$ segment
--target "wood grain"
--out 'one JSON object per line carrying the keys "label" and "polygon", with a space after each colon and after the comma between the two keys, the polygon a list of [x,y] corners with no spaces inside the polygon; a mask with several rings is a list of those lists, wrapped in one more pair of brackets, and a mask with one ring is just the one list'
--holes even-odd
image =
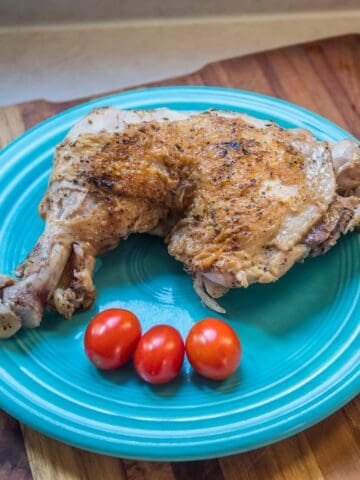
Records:
{"label": "wood grain", "polygon": [[150,480],[154,479],[159,480],[177,480],[172,470],[170,463],[162,462],[150,462],[130,460],[123,460],[127,476],[127,480]]}
{"label": "wood grain", "polygon": [[36,480],[81,480],[106,479],[127,480],[127,476],[121,459],[110,457],[102,457],[97,454],[74,448],[46,437],[24,426],[23,430],[27,452],[33,474]]}
{"label": "wood grain", "polygon": [[[360,480],[360,399],[357,398],[326,420],[300,434],[270,446],[239,455],[205,461],[172,463],[125,460],[102,456],[77,449],[48,438],[24,426],[22,435],[19,423],[0,410],[0,480],[31,480],[30,465],[34,480],[208,480]],[[195,85],[216,85],[251,90],[280,97],[308,108],[329,118],[359,137],[360,132],[359,112],[360,108],[360,35],[350,35],[227,60],[208,65],[199,71],[192,74],[155,83],[147,86],[190,84]],[[64,109],[77,104],[80,100],[51,104],[43,99],[14,106],[0,108],[0,146],[5,146],[10,140],[42,120]]]}
{"label": "wood grain", "polygon": [[8,144],[12,140],[18,136],[26,130],[23,120],[21,109],[17,106],[10,106],[5,108],[0,108],[0,148],[1,148]]}
{"label": "wood grain", "polygon": [[0,480],[31,480],[31,474],[29,464],[19,423],[15,420],[0,410]]}

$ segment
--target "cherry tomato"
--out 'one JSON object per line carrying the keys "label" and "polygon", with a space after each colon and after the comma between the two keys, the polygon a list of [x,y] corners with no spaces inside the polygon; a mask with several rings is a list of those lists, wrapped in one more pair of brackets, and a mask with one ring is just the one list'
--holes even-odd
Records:
{"label": "cherry tomato", "polygon": [[107,370],[117,368],[125,364],[133,354],[141,336],[141,326],[137,317],[131,312],[127,310],[114,308],[106,310],[96,315],[89,324],[86,331],[84,339],[85,351],[90,360],[100,369]]}
{"label": "cherry tomato", "polygon": [[186,340],[186,353],[190,363],[195,370],[203,376],[215,380],[223,380],[232,374],[237,368],[239,364],[241,355],[241,347],[240,342],[234,330],[226,323],[221,320],[214,318],[206,318],[195,324],[191,329]]}
{"label": "cherry tomato", "polygon": [[142,379],[152,384],[162,384],[170,381],[176,377],[180,371],[183,363],[185,350],[183,340],[180,334],[174,327],[167,325],[158,325],[149,329],[143,336],[137,346],[134,357],[134,363],[136,371]]}

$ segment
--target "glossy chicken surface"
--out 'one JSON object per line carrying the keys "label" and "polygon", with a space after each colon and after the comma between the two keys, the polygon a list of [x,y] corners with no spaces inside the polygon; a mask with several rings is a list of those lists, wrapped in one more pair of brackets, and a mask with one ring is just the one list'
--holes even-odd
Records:
{"label": "glossy chicken surface", "polygon": [[108,108],[94,111],[78,123],[56,150],[53,170],[48,190],[40,206],[40,213],[46,221],[45,232],[27,259],[18,269],[19,282],[5,276],[0,279],[0,337],[12,336],[21,326],[32,327],[40,325],[45,307],[50,306],[68,318],[79,308],[87,308],[96,299],[92,273],[96,256],[116,247],[120,241],[132,233],[147,232],[164,236],[170,254],[183,263],[186,271],[194,277],[194,287],[204,304],[216,311],[224,310],[214,301],[232,287],[245,287],[254,282],[268,283],[277,280],[295,263],[309,255],[322,253],[335,244],[340,234],[354,229],[360,222],[359,186],[360,182],[360,147],[355,141],[345,140],[333,145],[316,141],[309,132],[301,130],[285,130],[273,123],[265,122],[242,115],[223,112],[184,113],[161,109],[152,111],[134,112]]}

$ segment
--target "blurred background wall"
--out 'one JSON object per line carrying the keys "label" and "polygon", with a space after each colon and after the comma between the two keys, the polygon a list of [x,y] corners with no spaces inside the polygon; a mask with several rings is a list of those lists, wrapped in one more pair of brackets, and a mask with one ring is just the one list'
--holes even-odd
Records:
{"label": "blurred background wall", "polygon": [[40,98],[56,101],[105,93],[114,90],[191,72],[212,61],[321,38],[351,33],[360,33],[360,0],[118,0],[0,0],[0,105],[8,104]]}
{"label": "blurred background wall", "polygon": [[359,8],[359,0],[56,0],[0,0],[0,25],[6,25],[45,24],[52,23],[125,20],[177,18],[179,17],[192,18],[199,16],[215,15],[233,15],[267,13],[319,11],[339,10]]}

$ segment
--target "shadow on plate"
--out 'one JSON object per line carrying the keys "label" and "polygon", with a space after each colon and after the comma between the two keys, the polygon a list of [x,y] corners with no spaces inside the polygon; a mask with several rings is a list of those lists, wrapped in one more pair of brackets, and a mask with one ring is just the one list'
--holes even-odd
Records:
{"label": "shadow on plate", "polygon": [[240,369],[236,370],[231,376],[226,379],[222,381],[217,381],[208,379],[200,375],[194,371],[189,372],[189,380],[200,390],[210,390],[223,393],[222,394],[232,393],[232,392],[236,391],[241,381],[241,365]]}
{"label": "shadow on plate", "polygon": [[179,376],[170,382],[162,385],[152,385],[142,380],[137,374],[132,362],[129,362],[128,364],[119,369],[110,371],[103,371],[99,370],[98,373],[101,377],[107,381],[116,385],[122,385],[130,382],[134,382],[134,379],[137,379],[139,387],[150,390],[153,395],[160,397],[170,397],[175,396],[178,391],[186,381],[185,375],[182,371]]}
{"label": "shadow on plate", "polygon": [[321,317],[326,318],[326,314],[342,292],[352,289],[356,282],[356,277],[360,269],[360,262],[353,262],[351,268],[347,269],[341,279],[342,262],[341,249],[345,247],[346,242],[355,241],[355,238],[343,238],[338,245],[324,256],[306,259],[304,263],[295,265],[285,276],[271,284],[255,284],[246,289],[235,289],[229,292],[221,301],[222,306],[227,310],[227,318],[253,325],[272,335],[282,335],[292,330],[303,327],[306,322],[316,321]]}

